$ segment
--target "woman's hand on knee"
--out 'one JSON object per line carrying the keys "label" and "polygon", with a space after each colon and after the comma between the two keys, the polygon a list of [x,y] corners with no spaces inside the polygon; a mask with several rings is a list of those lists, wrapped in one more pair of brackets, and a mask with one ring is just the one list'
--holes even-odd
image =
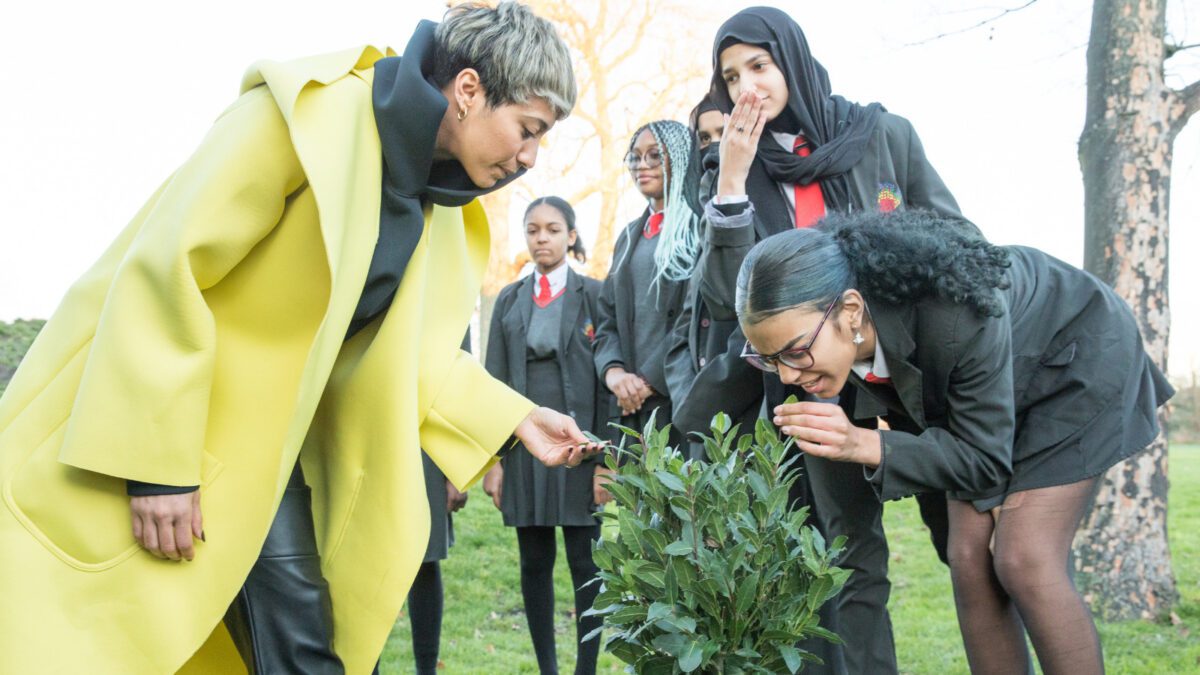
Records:
{"label": "woman's hand on knee", "polygon": [[195,555],[194,539],[204,539],[200,503],[200,493],[198,489],[188,493],[130,497],[130,505],[133,536],[140,545],[156,557],[173,560],[193,560]]}

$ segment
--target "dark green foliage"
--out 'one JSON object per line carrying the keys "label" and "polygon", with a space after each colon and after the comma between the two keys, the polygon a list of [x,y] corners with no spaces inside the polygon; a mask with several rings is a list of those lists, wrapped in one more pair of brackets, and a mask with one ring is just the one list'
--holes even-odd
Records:
{"label": "dark green foliage", "polygon": [[12,374],[44,324],[45,320],[23,320],[19,319],[11,324],[0,322],[0,395],[2,395]]}
{"label": "dark green foliage", "polygon": [[832,566],[844,543],[840,538],[829,547],[813,527],[804,526],[808,509],[788,510],[788,492],[798,475],[787,455],[792,441],[782,442],[769,422],[760,420],[754,434],[738,437],[727,416],[714,419],[713,436],[703,438],[708,461],[687,461],[678,450],[667,447],[668,430],[655,430],[652,419],[643,432],[621,429],[639,443],[620,451],[629,458],[619,467],[614,456],[606,461],[617,472],[609,486],[618,509],[600,514],[616,521],[616,535],[599,540],[593,549],[602,588],[590,613],[604,616],[605,648],[640,673],[795,673],[817,657],[795,646],[812,635],[838,642],[837,636],[818,625],[817,609],[839,591],[850,572]]}

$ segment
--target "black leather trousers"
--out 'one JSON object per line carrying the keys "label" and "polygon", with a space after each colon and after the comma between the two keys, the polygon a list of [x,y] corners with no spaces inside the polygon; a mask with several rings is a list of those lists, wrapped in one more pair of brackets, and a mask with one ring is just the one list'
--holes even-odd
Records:
{"label": "black leather trousers", "polygon": [[344,675],[344,667],[332,648],[333,630],[332,606],[327,582],[322,578],[311,509],[311,494],[297,462],[259,557],[225,617],[225,623],[251,675]]}

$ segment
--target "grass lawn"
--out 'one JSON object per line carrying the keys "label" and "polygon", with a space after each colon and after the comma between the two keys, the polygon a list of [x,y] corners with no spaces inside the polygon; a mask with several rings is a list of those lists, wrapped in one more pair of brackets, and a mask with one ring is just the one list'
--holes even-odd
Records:
{"label": "grass lawn", "polygon": [[[441,655],[445,673],[538,673],[522,611],[515,532],[503,526],[489,499],[476,488],[467,507],[456,516],[457,543],[443,567],[446,595]],[[1108,673],[1200,673],[1200,536],[1194,534],[1200,527],[1200,446],[1172,446],[1170,458],[1171,489],[1169,524],[1174,565],[1182,600],[1176,611],[1179,625],[1136,622],[1100,625]],[[892,551],[891,575],[894,585],[891,604],[900,667],[904,673],[945,675],[968,672],[954,614],[948,571],[936,560],[913,500],[889,503],[884,517]],[[559,672],[572,672],[574,659],[574,636],[570,579],[561,548],[555,575]],[[413,672],[408,617],[400,616],[383,656],[382,673]],[[602,652],[600,672],[620,672],[624,665]]]}

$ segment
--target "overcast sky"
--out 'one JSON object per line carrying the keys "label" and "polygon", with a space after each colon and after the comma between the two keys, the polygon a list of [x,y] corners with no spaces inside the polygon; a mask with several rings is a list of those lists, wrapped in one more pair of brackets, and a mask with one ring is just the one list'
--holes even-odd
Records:
{"label": "overcast sky", "polygon": [[[6,8],[0,33],[0,263],[0,320],[50,316],[66,288],[93,262],[166,175],[190,154],[215,117],[234,98],[244,69],[260,58],[284,59],[371,43],[403,48],[418,18],[439,18],[445,2],[360,2],[353,4],[213,0],[205,3],[113,2],[18,3]],[[970,218],[995,242],[1034,245],[1077,265],[1082,262],[1082,188],[1076,150],[1084,115],[1086,45],[1091,3],[1042,1],[980,29],[912,45],[972,24],[998,11],[987,3],[868,0],[863,2],[779,2],[805,29],[815,56],[828,68],[835,91],[861,102],[876,100],[914,123],[930,157]],[[1172,374],[1200,369],[1200,267],[1191,260],[1199,250],[1200,122],[1199,118],[1176,140],[1171,211]],[[1171,0],[1168,28],[1178,43],[1200,43],[1200,9],[1181,0]],[[1177,87],[1200,77],[1200,56],[1186,52],[1169,63],[1168,82]],[[747,3],[690,2],[709,37],[726,14]],[[580,222],[586,240],[594,234],[595,222]],[[672,63],[653,63],[640,68],[670,68]],[[694,53],[709,54],[708,38]]]}

